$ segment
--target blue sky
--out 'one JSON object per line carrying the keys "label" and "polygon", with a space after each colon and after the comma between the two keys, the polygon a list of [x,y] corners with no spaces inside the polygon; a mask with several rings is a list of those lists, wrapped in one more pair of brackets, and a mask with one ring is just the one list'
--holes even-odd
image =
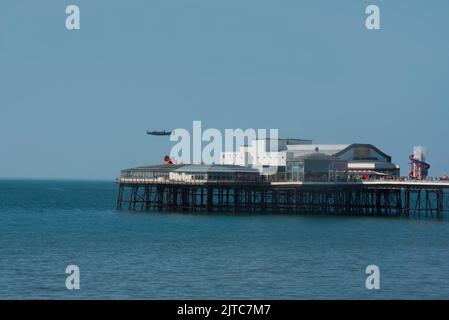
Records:
{"label": "blue sky", "polygon": [[[407,159],[414,145],[425,145],[433,176],[449,172],[449,123],[449,2],[444,0],[346,1],[191,0],[131,1],[26,1],[6,0],[0,2],[0,177],[112,179],[124,168],[142,164],[159,163],[171,146],[168,139],[145,136],[145,129],[191,128],[193,120],[201,120],[205,128],[279,128],[280,136],[310,138],[319,143],[371,143],[390,154],[406,175]],[[65,6],[76,3],[81,9],[81,30],[69,31],[65,29]],[[365,28],[365,6],[377,4],[381,11],[381,30],[369,31]]]}

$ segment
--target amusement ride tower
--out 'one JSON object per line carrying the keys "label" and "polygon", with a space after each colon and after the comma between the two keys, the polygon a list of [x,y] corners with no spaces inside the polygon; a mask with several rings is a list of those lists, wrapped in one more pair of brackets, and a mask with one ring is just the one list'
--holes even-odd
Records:
{"label": "amusement ride tower", "polygon": [[409,177],[415,179],[421,180],[427,178],[430,166],[426,161],[425,151],[424,147],[420,146],[415,146],[413,152],[414,153],[409,156],[410,162],[410,168]]}

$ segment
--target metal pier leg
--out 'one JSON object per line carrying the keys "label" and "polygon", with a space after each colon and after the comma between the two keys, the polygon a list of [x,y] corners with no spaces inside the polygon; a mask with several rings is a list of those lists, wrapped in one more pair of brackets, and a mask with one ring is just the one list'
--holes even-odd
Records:
{"label": "metal pier leg", "polygon": [[410,191],[407,187],[407,189],[405,189],[405,204],[403,210],[403,214],[407,216],[409,216],[410,210]]}
{"label": "metal pier leg", "polygon": [[418,213],[419,218],[421,215],[421,190],[417,190],[416,193],[416,199],[414,211],[414,214]]}
{"label": "metal pier leg", "polygon": [[132,210],[134,210],[135,212],[136,208],[137,198],[138,194],[139,186],[134,186],[134,192],[133,201]]}
{"label": "metal pier leg", "polygon": [[131,189],[130,197],[128,203],[128,210],[130,210],[131,211],[134,199],[135,191],[135,186],[132,186]]}
{"label": "metal pier leg", "polygon": [[239,200],[240,196],[239,198],[240,190],[238,188],[234,188],[234,203],[233,210],[234,212],[238,212],[239,208],[239,204],[240,198]]}
{"label": "metal pier leg", "polygon": [[213,188],[211,187],[207,187],[207,192],[206,209],[207,212],[211,212],[212,210],[213,192]]}
{"label": "metal pier leg", "polygon": [[123,188],[124,188],[122,184],[119,184],[119,188],[118,192],[116,208],[118,209],[122,209],[123,193]]}
{"label": "metal pier leg", "polygon": [[437,193],[437,217],[442,218],[444,213],[443,204],[443,190],[438,190]]}

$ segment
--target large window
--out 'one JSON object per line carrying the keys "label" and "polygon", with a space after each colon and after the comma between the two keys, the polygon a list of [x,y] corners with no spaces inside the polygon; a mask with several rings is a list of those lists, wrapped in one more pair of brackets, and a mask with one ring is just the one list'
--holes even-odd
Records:
{"label": "large window", "polygon": [[302,161],[290,161],[287,163],[286,172],[286,180],[289,181],[300,181],[304,180],[304,162]]}
{"label": "large window", "polygon": [[305,180],[308,181],[328,181],[329,179],[330,162],[327,160],[305,160]]}

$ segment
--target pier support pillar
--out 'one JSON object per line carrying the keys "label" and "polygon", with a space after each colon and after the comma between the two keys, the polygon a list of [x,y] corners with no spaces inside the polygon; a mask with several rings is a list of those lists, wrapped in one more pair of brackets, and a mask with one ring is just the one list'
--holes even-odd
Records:
{"label": "pier support pillar", "polygon": [[403,212],[404,216],[410,217],[410,191],[407,187],[407,189],[405,189],[404,204]]}
{"label": "pier support pillar", "polygon": [[444,210],[443,207],[444,206],[443,201],[444,201],[443,194],[443,190],[438,190],[437,193],[437,217],[441,218],[442,217],[443,217]]}
{"label": "pier support pillar", "polygon": [[123,195],[124,188],[122,184],[119,184],[119,187],[117,201],[116,208],[118,209],[122,209]]}
{"label": "pier support pillar", "polygon": [[207,195],[206,206],[206,210],[207,212],[211,212],[212,211],[213,193],[213,188],[211,187],[207,187]]}

